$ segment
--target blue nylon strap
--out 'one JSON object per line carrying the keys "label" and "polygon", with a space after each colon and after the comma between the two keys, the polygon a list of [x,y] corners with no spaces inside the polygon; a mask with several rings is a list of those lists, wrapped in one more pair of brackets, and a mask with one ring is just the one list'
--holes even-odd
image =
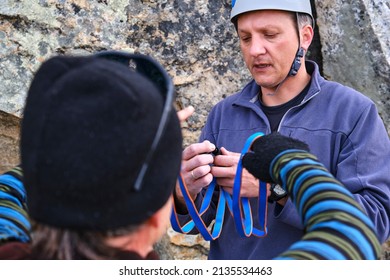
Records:
{"label": "blue nylon strap", "polygon": [[193,219],[183,226],[180,226],[178,221],[177,214],[175,208],[173,209],[171,217],[171,224],[173,229],[178,232],[185,233],[190,232],[196,225],[196,227],[204,239],[208,241],[213,240],[219,237],[222,227],[225,209],[226,200],[224,195],[220,192],[220,194],[217,209],[216,219],[213,230],[211,235],[206,225],[201,217],[208,208],[211,202],[211,199],[216,186],[215,179],[211,183],[206,191],[202,204],[199,211],[197,210],[195,205],[192,199],[189,194],[184,182],[180,175],[178,179],[179,181],[180,189],[182,193],[190,216]]}
{"label": "blue nylon strap", "polygon": [[264,134],[260,132],[252,135],[248,138],[242,150],[240,159],[238,163],[233,189],[233,215],[237,231],[241,237],[248,237],[252,235],[255,235],[259,237],[264,237],[267,233],[266,223],[267,207],[267,192],[266,183],[259,181],[258,212],[260,229],[253,227],[253,221],[251,213],[250,202],[248,198],[241,198],[240,193],[241,189],[242,173],[243,168],[242,165],[242,159],[243,155],[249,151],[251,147],[253,142],[258,138],[264,135]]}
{"label": "blue nylon strap", "polygon": [[266,183],[261,181],[258,183],[260,184],[259,188],[258,209],[258,214],[259,224],[261,227],[260,229],[256,228],[253,228],[253,235],[255,235],[259,237],[263,237],[267,235],[267,228],[266,224],[267,220],[267,207],[268,203],[267,194],[267,190]]}
{"label": "blue nylon strap", "polygon": [[233,194],[231,197],[223,188],[219,188],[219,198],[216,213],[215,221],[212,232],[209,231],[201,216],[206,212],[211,202],[213,193],[217,187],[215,177],[209,186],[206,191],[199,211],[197,210],[194,202],[190,196],[181,175],[178,178],[179,185],[190,216],[192,219],[183,226],[181,226],[178,220],[178,215],[174,206],[171,216],[171,225],[174,230],[181,233],[188,233],[196,227],[204,239],[208,241],[217,239],[222,231],[225,213],[227,204],[229,210],[233,215],[237,230],[240,235],[244,237],[248,237],[254,235],[261,238],[267,234],[266,222],[267,208],[267,192],[266,183],[259,181],[259,194],[258,201],[259,222],[260,228],[253,227],[253,221],[250,202],[248,198],[242,198],[240,195],[242,172],[242,158],[245,153],[248,152],[254,140],[264,135],[262,132],[254,134],[248,138],[242,151],[240,159],[238,163],[233,189]]}

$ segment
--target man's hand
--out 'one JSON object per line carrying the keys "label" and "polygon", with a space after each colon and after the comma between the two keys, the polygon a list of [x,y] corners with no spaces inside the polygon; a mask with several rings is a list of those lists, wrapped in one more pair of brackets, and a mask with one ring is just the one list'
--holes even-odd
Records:
{"label": "man's hand", "polygon": [[210,184],[213,179],[211,172],[211,165],[213,164],[214,158],[211,153],[215,149],[215,145],[206,140],[205,142],[193,144],[184,149],[182,156],[182,164],[181,173],[190,194],[194,199],[202,189],[202,188]]}
{"label": "man's hand", "polygon": [[177,112],[178,117],[180,122],[182,123],[188,119],[194,112],[195,110],[193,106],[189,106]]}
{"label": "man's hand", "polygon": [[[210,153],[215,149],[215,145],[207,141],[203,141],[205,142],[192,144],[185,148],[182,154],[181,175],[187,187],[189,193],[192,198],[195,199],[197,195],[204,187],[209,185],[213,179],[210,165],[214,162],[214,157]],[[178,118],[182,123],[194,113],[194,109],[191,105],[178,112]],[[178,183],[176,184],[175,197],[175,202],[184,205],[184,200]]]}
{"label": "man's hand", "polygon": [[[211,173],[216,179],[217,184],[225,189],[228,193],[232,194],[233,190],[235,176],[239,159],[241,154],[228,151],[224,148],[220,148],[222,155],[219,155],[214,158],[214,164],[211,168]],[[242,180],[241,191],[240,195],[244,197],[257,197],[259,190],[259,181],[252,175],[248,171],[244,169],[242,175]]]}

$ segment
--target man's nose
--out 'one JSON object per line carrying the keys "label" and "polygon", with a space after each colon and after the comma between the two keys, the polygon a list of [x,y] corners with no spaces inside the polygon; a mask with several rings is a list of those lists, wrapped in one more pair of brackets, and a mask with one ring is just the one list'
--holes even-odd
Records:
{"label": "man's nose", "polygon": [[254,37],[252,40],[250,48],[250,55],[254,57],[256,57],[260,55],[262,55],[266,53],[266,50],[264,42],[259,38]]}

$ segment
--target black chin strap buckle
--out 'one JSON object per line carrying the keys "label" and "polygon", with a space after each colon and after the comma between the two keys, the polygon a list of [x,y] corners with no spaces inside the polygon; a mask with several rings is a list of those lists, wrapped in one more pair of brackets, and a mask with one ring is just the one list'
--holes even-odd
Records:
{"label": "black chin strap buckle", "polygon": [[301,66],[301,60],[304,55],[304,49],[301,47],[300,47],[297,52],[293,63],[292,65],[289,73],[288,76],[295,76],[297,73]]}

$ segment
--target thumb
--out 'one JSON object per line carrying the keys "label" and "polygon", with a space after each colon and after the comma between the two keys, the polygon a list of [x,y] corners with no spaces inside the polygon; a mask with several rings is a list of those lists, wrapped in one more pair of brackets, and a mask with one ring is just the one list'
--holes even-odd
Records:
{"label": "thumb", "polygon": [[240,156],[240,154],[235,152],[230,151],[223,147],[221,147],[220,150],[220,154],[224,155],[233,156]]}

